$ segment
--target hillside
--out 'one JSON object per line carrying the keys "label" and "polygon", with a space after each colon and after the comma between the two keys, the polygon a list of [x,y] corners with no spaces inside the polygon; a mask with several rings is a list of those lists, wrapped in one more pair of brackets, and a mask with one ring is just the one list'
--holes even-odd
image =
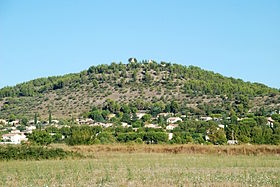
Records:
{"label": "hillside", "polygon": [[35,79],[12,87],[5,87],[0,90],[0,118],[8,118],[12,113],[19,117],[23,116],[32,117],[36,111],[43,118],[47,118],[49,109],[56,118],[68,118],[72,116],[79,116],[82,112],[89,111],[94,105],[102,105],[108,98],[123,103],[136,103],[139,105],[143,105],[143,109],[149,107],[149,103],[159,101],[177,101],[182,105],[190,112],[202,115],[210,112],[215,113],[228,112],[233,109],[240,115],[252,111],[254,112],[260,109],[267,111],[271,111],[280,108],[280,94],[279,90],[268,87],[262,84],[256,83],[245,82],[239,79],[229,78],[213,72],[203,70],[198,67],[181,65],[162,62],[146,61],[136,62],[136,59],[130,59],[129,64],[116,64],[92,66],[87,70],[78,73],[52,77]]}

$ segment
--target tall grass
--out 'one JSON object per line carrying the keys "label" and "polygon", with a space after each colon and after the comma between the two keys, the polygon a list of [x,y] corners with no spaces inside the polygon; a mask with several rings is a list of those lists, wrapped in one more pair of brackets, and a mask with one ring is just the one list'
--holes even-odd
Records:
{"label": "tall grass", "polygon": [[79,153],[88,155],[93,153],[100,152],[110,152],[133,153],[164,153],[185,154],[209,154],[232,155],[280,155],[280,146],[266,145],[244,145],[226,146],[204,145],[194,145],[190,144],[184,145],[151,145],[141,144],[143,145],[135,144],[113,144],[109,145],[104,145],[76,146],[54,145],[52,146],[62,148],[69,151],[79,152]]}
{"label": "tall grass", "polygon": [[111,152],[95,152],[91,158],[76,160],[69,159],[61,160],[25,161],[20,161],[0,162],[1,173],[0,182],[0,186],[280,186],[280,159],[278,155],[249,156],[241,155],[237,156],[233,156],[212,154],[208,155],[204,154],[183,154],[161,153],[133,153]]}

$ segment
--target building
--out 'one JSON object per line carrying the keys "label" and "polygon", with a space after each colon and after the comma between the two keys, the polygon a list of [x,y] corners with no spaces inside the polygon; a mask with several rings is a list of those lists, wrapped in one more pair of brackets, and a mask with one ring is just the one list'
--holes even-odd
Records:
{"label": "building", "polygon": [[170,115],[171,117],[172,113],[160,113],[156,116],[159,117],[161,116],[166,117]]}
{"label": "building", "polygon": [[112,119],[113,118],[117,115],[112,113],[108,115],[108,119]]}
{"label": "building", "polygon": [[171,140],[173,137],[173,133],[169,133],[168,136],[168,140]]}
{"label": "building", "polygon": [[163,127],[156,125],[158,124],[147,124],[143,127],[148,128],[152,128],[159,129]]}
{"label": "building", "polygon": [[145,113],[136,113],[137,118],[140,119],[145,115],[147,114]]}
{"label": "building", "polygon": [[179,121],[182,122],[182,119],[179,117],[171,117],[167,119],[167,123],[171,123],[171,124],[175,123]]}
{"label": "building", "polygon": [[275,121],[270,117],[268,117],[267,120],[267,125],[271,127],[273,127]]}
{"label": "building", "polygon": [[207,117],[200,117],[201,120],[205,121],[209,121],[213,119],[214,118],[210,117],[206,116]]}
{"label": "building", "polygon": [[16,120],[9,123],[14,126],[19,124],[20,123],[19,120]]}
{"label": "building", "polygon": [[177,127],[178,127],[178,124],[171,124],[167,126],[166,129],[167,130],[172,130]]}
{"label": "building", "polygon": [[227,143],[229,145],[234,145],[238,144],[238,141],[236,140],[228,140]]}
{"label": "building", "polygon": [[121,126],[125,128],[128,128],[133,126],[129,125],[127,124],[129,123],[121,122]]}
{"label": "building", "polygon": [[59,121],[57,120],[51,120],[51,123],[54,124],[59,124]]}
{"label": "building", "polygon": [[1,143],[8,144],[19,144],[23,141],[27,141],[27,140],[26,136],[22,133],[18,133],[14,134],[10,133],[11,134],[3,134],[2,136],[2,140],[5,141]]}
{"label": "building", "polygon": [[0,124],[5,125],[9,123],[5,120],[3,119],[2,119],[0,119]]}
{"label": "building", "polygon": [[224,129],[225,126],[221,124],[219,124],[218,127],[222,129]]}

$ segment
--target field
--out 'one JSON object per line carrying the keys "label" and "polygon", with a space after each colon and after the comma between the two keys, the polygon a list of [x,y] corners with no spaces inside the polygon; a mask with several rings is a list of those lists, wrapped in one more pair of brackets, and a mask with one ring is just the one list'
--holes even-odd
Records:
{"label": "field", "polygon": [[[164,150],[178,150],[181,146],[156,146],[146,150],[149,146],[79,146],[77,147],[66,147],[64,149],[77,150],[87,157],[80,159],[52,160],[32,161],[10,161],[0,162],[1,175],[0,182],[0,186],[280,186],[280,159],[279,154],[262,153],[256,154],[248,154],[218,153],[200,154],[194,151],[190,154],[182,150],[195,150],[190,146],[181,148],[181,151],[161,151]],[[208,146],[201,146],[199,150]],[[266,150],[262,146],[260,150]],[[214,151],[215,148],[208,147]],[[238,147],[233,149],[240,149]]]}

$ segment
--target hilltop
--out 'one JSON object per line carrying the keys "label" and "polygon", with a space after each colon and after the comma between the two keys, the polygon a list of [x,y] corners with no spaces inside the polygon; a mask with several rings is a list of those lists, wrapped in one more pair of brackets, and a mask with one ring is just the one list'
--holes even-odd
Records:
{"label": "hilltop", "polygon": [[77,117],[82,113],[88,111],[94,106],[103,105],[107,99],[111,99],[121,103],[136,103],[143,106],[143,108],[147,108],[150,103],[161,101],[165,102],[176,101],[185,107],[189,112],[202,115],[212,113],[228,113],[233,110],[240,115],[250,112],[264,111],[269,112],[280,108],[280,91],[262,84],[246,82],[240,79],[226,77],[211,71],[207,71],[195,66],[186,66],[163,62],[159,63],[145,60],[140,62],[131,57],[128,64],[116,63],[98,65],[89,67],[89,69],[78,73],[36,79],[10,87],[5,87],[0,90],[0,118],[8,118],[12,113],[18,117],[24,116],[33,117],[34,113],[38,113],[41,117],[46,119],[50,110],[55,118],[64,118]]}

